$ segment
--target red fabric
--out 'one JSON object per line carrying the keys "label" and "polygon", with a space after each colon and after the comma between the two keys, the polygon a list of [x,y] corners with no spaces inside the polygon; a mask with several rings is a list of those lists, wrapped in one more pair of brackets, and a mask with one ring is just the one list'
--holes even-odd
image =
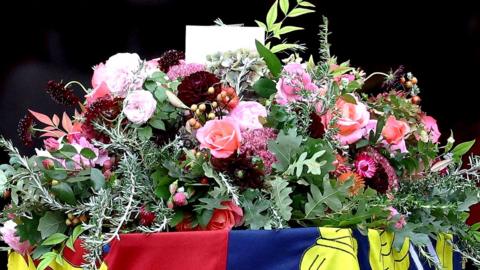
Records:
{"label": "red fabric", "polygon": [[225,270],[227,261],[228,235],[228,230],[216,231],[182,232],[151,234],[129,234],[121,235],[119,240],[113,241],[109,252],[104,258],[109,270],[131,270],[135,269],[150,270]]}
{"label": "red fabric", "polygon": [[67,262],[73,266],[78,267],[80,267],[83,263],[83,256],[85,252],[84,248],[81,245],[82,241],[78,238],[74,243],[74,247],[75,251],[74,251],[67,247],[64,248],[63,253],[64,258]]}

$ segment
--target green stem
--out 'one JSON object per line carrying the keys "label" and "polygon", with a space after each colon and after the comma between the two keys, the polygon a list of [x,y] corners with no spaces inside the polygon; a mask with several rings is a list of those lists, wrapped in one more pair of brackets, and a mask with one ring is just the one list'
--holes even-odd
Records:
{"label": "green stem", "polygon": [[74,84],[75,84],[81,87],[83,91],[87,94],[89,94],[89,93],[85,87],[84,88],[83,84],[77,81],[72,81],[68,82],[65,86],[65,88],[66,88],[71,85]]}

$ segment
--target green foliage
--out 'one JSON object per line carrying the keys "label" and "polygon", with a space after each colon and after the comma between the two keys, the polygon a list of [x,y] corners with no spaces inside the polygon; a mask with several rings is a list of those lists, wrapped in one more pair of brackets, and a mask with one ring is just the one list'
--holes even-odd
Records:
{"label": "green foliage", "polygon": [[352,186],[352,181],[348,181],[343,184],[336,185],[332,185],[331,181],[326,177],[323,180],[323,191],[319,189],[320,188],[312,184],[310,187],[310,192],[307,197],[307,202],[305,205],[305,218],[309,219],[316,218],[321,218],[325,215],[326,207],[334,211],[339,211],[343,208],[342,202],[347,196],[347,190]]}
{"label": "green foliage", "polygon": [[257,94],[261,97],[265,98],[269,98],[272,94],[276,93],[276,86],[275,82],[267,78],[260,78],[253,86],[253,88]]}
{"label": "green foliage", "polygon": [[291,129],[287,131],[281,130],[276,139],[276,140],[268,142],[268,149],[273,153],[274,153],[278,161],[272,166],[279,172],[284,172],[288,168],[293,157],[298,153],[300,145],[302,141],[302,137],[297,135],[296,129]]}
{"label": "green foliage", "polygon": [[46,239],[42,242],[42,245],[46,245],[44,246],[51,245],[55,245],[63,242],[69,237],[62,233],[55,233],[51,235]]}
{"label": "green foliage", "polygon": [[65,183],[60,183],[51,187],[51,190],[60,201],[63,202],[73,205],[76,203],[75,195],[72,189],[69,184]]}
{"label": "green foliage", "polygon": [[66,225],[65,222],[66,218],[64,214],[57,212],[49,211],[44,214],[44,216],[39,219],[38,227],[38,231],[41,233],[42,239],[44,239],[55,233],[64,233],[66,229]]}
{"label": "green foliage", "polygon": [[255,42],[257,50],[260,56],[262,57],[265,62],[271,73],[274,77],[279,77],[281,73],[282,69],[282,65],[281,62],[277,56],[273,53],[266,47],[258,41],[256,40]]}
{"label": "green foliage", "polygon": [[36,244],[40,241],[42,237],[40,233],[37,229],[39,226],[39,216],[35,215],[34,214],[32,218],[21,217],[20,219],[20,223],[17,225],[16,230],[17,235],[19,236],[21,241],[29,241],[31,245],[35,245]]}
{"label": "green foliage", "polygon": [[325,153],[325,149],[314,154],[311,158],[307,159],[308,152],[302,153],[296,161],[289,166],[285,173],[285,174],[290,175],[294,175],[298,178],[300,178],[304,171],[305,165],[308,169],[307,173],[315,175],[320,175],[322,171],[321,172],[321,167],[325,165],[328,161],[323,160],[319,162],[317,159],[321,157]]}
{"label": "green foliage", "polygon": [[286,221],[290,220],[292,213],[292,207],[289,205],[293,202],[289,195],[293,192],[292,188],[288,187],[288,181],[280,177],[276,177],[273,181],[270,182],[271,186],[271,195],[274,205],[278,211],[279,215]]}
{"label": "green foliage", "polygon": [[[267,14],[265,23],[255,20],[258,26],[262,27],[267,34],[266,39],[267,44],[269,44],[273,38],[283,41],[272,47],[271,52],[276,53],[281,52],[289,49],[294,50],[302,50],[306,47],[302,45],[294,43],[286,43],[286,41],[282,39],[282,35],[296,31],[303,30],[303,28],[301,27],[289,25],[283,25],[286,19],[300,16],[306,14],[316,12],[312,9],[315,5],[306,1],[297,1],[295,6],[290,5],[289,0],[276,0],[272,6],[269,9]],[[279,6],[280,8],[281,14],[279,14]],[[271,47],[267,45],[267,49]]]}
{"label": "green foliage", "polygon": [[249,189],[242,194],[241,201],[242,208],[244,209],[244,225],[252,229],[272,229],[272,218],[269,213],[270,210],[273,206],[271,201],[269,200],[258,190]]}
{"label": "green foliage", "polygon": [[105,186],[105,178],[103,174],[100,170],[95,168],[91,168],[91,172],[90,177],[93,189],[97,190],[97,191]]}
{"label": "green foliage", "polygon": [[472,147],[475,144],[475,140],[471,140],[471,141],[464,142],[459,144],[456,146],[455,146],[451,152],[453,154],[453,158],[456,160],[460,160],[462,156],[466,154]]}

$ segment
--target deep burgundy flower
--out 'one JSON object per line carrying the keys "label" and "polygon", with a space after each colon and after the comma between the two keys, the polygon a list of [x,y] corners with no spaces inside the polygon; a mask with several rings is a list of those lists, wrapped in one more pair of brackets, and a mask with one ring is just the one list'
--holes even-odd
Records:
{"label": "deep burgundy flower", "polygon": [[80,99],[75,95],[73,90],[69,87],[65,87],[65,84],[61,82],[58,82],[51,80],[49,82],[48,80],[46,91],[55,102],[59,104],[69,106],[73,106],[79,103]]}
{"label": "deep burgundy flower", "polygon": [[309,132],[311,137],[314,138],[322,138],[325,132],[325,130],[321,117],[315,112],[310,115],[312,121],[309,127]]}
{"label": "deep burgundy flower", "polygon": [[213,168],[219,171],[227,174],[233,180],[233,184],[243,189],[250,188],[262,188],[264,183],[263,182],[263,171],[253,164],[250,157],[249,159],[246,155],[233,155],[227,158],[216,158],[212,157],[211,161]]}
{"label": "deep burgundy flower", "polygon": [[172,50],[168,50],[159,58],[158,63],[159,69],[165,73],[167,73],[171,67],[179,64],[181,60],[185,59],[185,55],[183,51]]}
{"label": "deep burgundy flower", "polygon": [[[178,96],[187,106],[191,106],[193,104],[197,104],[203,101],[215,101],[217,95],[221,92],[221,88],[220,81],[215,75],[209,72],[205,71],[199,71],[188,76],[184,78],[182,82],[178,87]],[[210,87],[214,87],[215,91],[211,94],[207,92]]]}
{"label": "deep burgundy flower", "polygon": [[151,226],[155,219],[155,213],[151,212],[152,211],[147,210],[145,206],[141,206],[139,214],[140,218],[140,225],[145,226]]}
{"label": "deep burgundy flower", "polygon": [[17,129],[18,134],[22,142],[25,146],[32,146],[33,142],[32,135],[33,137],[34,132],[33,128],[34,120],[33,116],[29,113],[28,113],[19,121]]}
{"label": "deep burgundy flower", "polygon": [[112,120],[118,116],[121,112],[122,108],[121,107],[121,99],[119,98],[112,99],[108,98],[101,98],[96,101],[86,108],[86,110],[84,114],[85,120],[82,126],[82,133],[88,138],[94,138],[100,141],[106,142],[109,140],[107,136],[96,131],[93,125],[94,121],[105,122],[104,119]]}
{"label": "deep burgundy flower", "polygon": [[367,147],[364,153],[369,155],[377,164],[377,169],[373,177],[365,179],[367,185],[381,193],[386,193],[398,189],[399,184],[398,181],[398,177],[395,170],[390,163],[387,158],[382,155],[379,151],[372,147]]}

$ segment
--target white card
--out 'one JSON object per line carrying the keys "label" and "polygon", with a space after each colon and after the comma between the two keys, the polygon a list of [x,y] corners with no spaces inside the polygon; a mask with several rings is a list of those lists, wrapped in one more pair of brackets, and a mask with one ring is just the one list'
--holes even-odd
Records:
{"label": "white card", "polygon": [[256,50],[255,44],[255,40],[259,41],[263,44],[265,39],[264,30],[259,27],[227,26],[186,26],[186,44],[185,48],[186,58],[186,62],[191,63],[198,63],[202,64],[206,62],[206,56],[211,54],[244,48],[247,49]]}

